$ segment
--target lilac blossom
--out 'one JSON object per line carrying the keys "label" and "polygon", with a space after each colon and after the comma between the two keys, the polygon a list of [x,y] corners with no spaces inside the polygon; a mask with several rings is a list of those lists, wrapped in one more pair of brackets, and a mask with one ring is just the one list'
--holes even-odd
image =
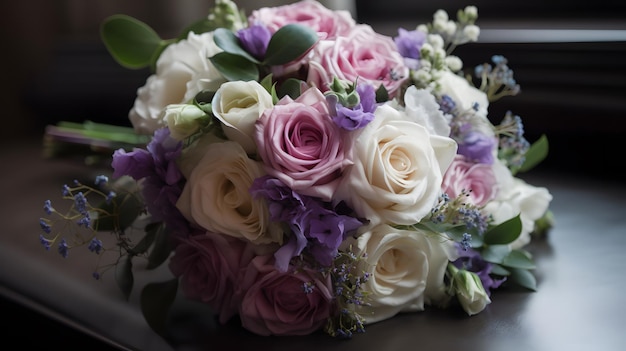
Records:
{"label": "lilac blossom", "polygon": [[490,275],[493,268],[493,264],[484,260],[478,251],[470,248],[466,250],[459,245],[458,250],[460,257],[455,261],[453,263],[457,268],[466,270],[477,274],[481,281],[485,290],[490,297],[491,293],[491,289],[497,289],[506,279],[506,277],[495,279]]}
{"label": "lilac blossom", "polygon": [[415,70],[419,69],[420,50],[426,39],[426,33],[416,30],[409,31],[399,27],[398,32],[398,36],[394,38],[395,43],[399,53],[405,58],[405,64],[411,69]]}
{"label": "lilac blossom", "polygon": [[458,153],[464,156],[471,161],[486,164],[492,164],[494,160],[494,155],[493,151],[496,146],[497,140],[494,138],[476,131],[468,131],[461,136],[461,140],[458,140]]}
{"label": "lilac blossom", "polygon": [[350,131],[362,128],[374,119],[374,112],[377,106],[376,101],[376,94],[373,86],[368,84],[361,84],[356,87],[356,90],[359,96],[359,103],[353,107],[344,106],[338,102],[336,96],[332,95],[328,95],[330,105],[334,107],[333,120],[339,127]]}
{"label": "lilac blossom", "polygon": [[126,175],[138,180],[143,179],[142,190],[146,205],[154,220],[158,221],[162,220],[176,230],[185,231],[186,221],[177,208],[176,203],[182,192],[182,185],[184,178],[175,161],[179,156],[182,150],[182,143],[170,137],[170,131],[166,127],[155,131],[152,141],[148,145],[146,150],[136,149],[130,152],[126,152],[121,149],[114,152],[112,165],[115,177]]}
{"label": "lilac blossom", "polygon": [[324,266],[329,266],[337,255],[339,246],[347,236],[362,225],[361,221],[349,215],[350,210],[339,206],[335,207],[314,197],[300,195],[292,191],[278,179],[265,176],[258,179],[254,182],[251,191],[254,196],[264,196],[268,201],[272,220],[279,220],[288,224],[292,232],[288,242],[275,252],[276,266],[280,271],[286,271],[292,258],[301,254],[306,249],[318,263]]}
{"label": "lilac blossom", "polygon": [[246,28],[242,29],[237,32],[237,36],[243,48],[257,59],[264,59],[268,45],[272,35],[269,29],[264,24],[254,24]]}

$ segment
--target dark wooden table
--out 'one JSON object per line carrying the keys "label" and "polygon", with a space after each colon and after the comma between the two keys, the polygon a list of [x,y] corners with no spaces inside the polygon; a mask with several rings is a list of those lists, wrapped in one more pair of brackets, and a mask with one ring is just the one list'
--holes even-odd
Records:
{"label": "dark wooden table", "polygon": [[[61,186],[77,178],[92,179],[101,169],[86,166],[74,160],[49,160],[41,158],[41,139],[27,138],[9,148],[0,148],[0,162],[4,167],[0,208],[2,228],[0,236],[0,292],[3,298],[0,331],[6,339],[18,336],[24,346],[93,350],[110,350],[119,349],[156,351],[212,349],[218,345],[228,345],[229,350],[414,350],[515,351],[596,350],[609,351],[626,350],[626,305],[624,301],[626,262],[624,250],[626,246],[626,184],[617,180],[607,180],[551,170],[534,172],[523,177],[531,184],[548,187],[554,196],[552,207],[557,223],[547,238],[534,241],[529,248],[537,263],[538,292],[499,290],[494,293],[493,302],[485,311],[471,318],[454,311],[428,310],[424,312],[402,315],[368,327],[366,333],[358,335],[349,341],[337,341],[323,334],[300,337],[256,337],[234,323],[218,327],[210,316],[200,321],[201,328],[183,324],[178,330],[179,342],[175,349],[151,331],[142,318],[135,294],[129,302],[124,301],[110,274],[100,281],[93,280],[90,275],[94,262],[89,253],[74,252],[65,260],[53,250],[46,252],[38,242],[39,230],[38,220],[43,214],[43,200],[59,198]],[[181,302],[176,316],[184,316],[190,306]],[[138,284],[152,276],[139,274]]]}

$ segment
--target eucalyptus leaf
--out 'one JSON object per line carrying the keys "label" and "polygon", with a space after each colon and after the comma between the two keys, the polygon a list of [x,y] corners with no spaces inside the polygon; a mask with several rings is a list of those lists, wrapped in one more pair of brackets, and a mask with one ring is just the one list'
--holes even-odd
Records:
{"label": "eucalyptus leaf", "polygon": [[377,89],[376,92],[376,102],[379,103],[383,103],[389,100],[389,95],[388,91],[382,83]]}
{"label": "eucalyptus leaf", "polygon": [[507,281],[508,282],[516,285],[533,291],[537,291],[537,284],[535,276],[529,271],[524,269],[510,269],[511,273]]}
{"label": "eucalyptus leaf", "polygon": [[239,40],[235,34],[235,33],[230,30],[223,28],[219,28],[214,31],[213,39],[216,45],[228,53],[246,58],[249,61],[259,64],[260,62],[241,47]]}
{"label": "eucalyptus leaf", "polygon": [[533,143],[527,151],[525,155],[525,160],[521,167],[518,170],[518,172],[525,172],[533,168],[547,157],[549,149],[549,144],[546,135],[542,135],[538,140]]}
{"label": "eucalyptus leaf", "polygon": [[132,254],[137,255],[147,252],[150,247],[154,242],[158,228],[158,224],[153,223],[146,226],[145,234],[139,242],[132,249]]}
{"label": "eucalyptus leaf", "polygon": [[140,300],[141,309],[144,317],[149,326],[158,334],[164,337],[167,337],[167,321],[170,308],[176,296],[178,288],[178,279],[173,279],[168,281],[148,284],[144,287],[141,293]]}
{"label": "eucalyptus leaf", "polygon": [[132,291],[133,286],[134,282],[134,276],[132,270],[132,256],[125,256],[115,265],[115,279],[118,286],[126,299],[128,300]]}
{"label": "eucalyptus leaf", "polygon": [[125,15],[118,14],[109,17],[104,20],[100,29],[100,35],[107,49],[113,58],[121,65],[128,68],[135,69],[143,68],[149,66],[153,60],[156,53],[163,49],[163,42],[159,35],[148,25],[132,17]]}
{"label": "eucalyptus leaf", "polygon": [[176,39],[180,40],[187,39],[190,32],[194,32],[196,34],[200,34],[208,32],[213,31],[217,29],[212,21],[209,20],[207,16],[193,23],[185,28]]}
{"label": "eucalyptus leaf", "polygon": [[522,226],[521,221],[519,214],[518,215],[494,227],[490,228],[485,232],[484,237],[484,243],[488,245],[499,245],[508,244],[512,242],[518,238],[521,233]]}
{"label": "eucalyptus leaf", "polygon": [[491,274],[502,276],[506,276],[510,275],[510,271],[502,266],[498,264],[494,264],[492,265]]}
{"label": "eucalyptus leaf", "polygon": [[221,52],[209,58],[213,64],[227,80],[232,81],[238,81],[236,80],[247,81],[258,80],[259,76],[259,71],[257,65],[253,62],[241,56],[226,52]]}
{"label": "eucalyptus leaf", "polygon": [[511,251],[510,247],[507,245],[492,245],[488,246],[481,251],[481,255],[484,260],[488,262],[500,264],[504,261],[505,257],[508,256]]}
{"label": "eucalyptus leaf", "polygon": [[314,45],[318,41],[318,37],[315,31],[308,27],[297,24],[287,24],[276,31],[270,40],[263,63],[265,65],[274,66],[287,64],[305,55]]}
{"label": "eucalyptus leaf", "polygon": [[523,250],[513,250],[509,255],[504,258],[502,265],[507,267],[523,269],[535,269],[536,267],[529,253]]}

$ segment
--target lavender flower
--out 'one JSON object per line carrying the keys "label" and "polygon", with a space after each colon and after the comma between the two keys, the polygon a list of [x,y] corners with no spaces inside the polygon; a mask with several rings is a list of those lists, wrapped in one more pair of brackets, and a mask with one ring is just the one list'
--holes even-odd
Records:
{"label": "lavender flower", "polygon": [[329,105],[335,109],[331,112],[335,124],[344,129],[351,131],[364,127],[374,119],[374,112],[377,106],[376,101],[376,96],[374,87],[368,84],[361,84],[356,87],[356,91],[358,95],[358,103],[353,106],[349,106],[340,96],[332,95],[328,95]]}
{"label": "lavender flower", "polygon": [[491,293],[491,290],[499,287],[506,280],[506,276],[498,279],[492,277],[491,272],[493,268],[493,264],[488,262],[483,259],[479,252],[473,249],[464,250],[460,245],[458,250],[460,258],[453,262],[454,267],[476,273],[480,279],[485,290],[490,297]]}
{"label": "lavender flower", "polygon": [[263,59],[265,56],[269,42],[272,36],[270,31],[264,24],[254,24],[246,28],[237,31],[237,36],[242,47],[253,56],[258,59]]}
{"label": "lavender flower", "polygon": [[405,58],[405,64],[411,69],[416,70],[419,68],[420,50],[426,39],[426,34],[422,31],[416,30],[408,31],[402,28],[398,28],[398,36],[394,38],[395,43],[401,56]]}
{"label": "lavender flower", "polygon": [[493,164],[494,158],[493,150],[495,149],[497,141],[495,138],[486,135],[477,131],[468,131],[461,136],[462,140],[458,141],[458,153],[464,156],[469,160],[476,162],[487,164]]}

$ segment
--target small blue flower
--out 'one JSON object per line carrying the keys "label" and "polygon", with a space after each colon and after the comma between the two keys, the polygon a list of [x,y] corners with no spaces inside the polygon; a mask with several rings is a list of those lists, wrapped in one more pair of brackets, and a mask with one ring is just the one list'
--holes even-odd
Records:
{"label": "small blue flower", "polygon": [[51,227],[47,221],[43,218],[40,218],[40,221],[39,221],[41,229],[46,233],[49,234],[51,233]]}
{"label": "small blue flower", "polygon": [[58,250],[59,254],[65,258],[67,258],[67,257],[69,253],[69,248],[67,243],[65,239],[63,238],[59,244],[58,246]]}
{"label": "small blue flower", "polygon": [[62,188],[62,195],[65,196],[71,196],[71,192],[70,187],[66,184],[64,184]]}
{"label": "small blue flower", "polygon": [[50,245],[50,240],[46,239],[43,235],[40,235],[39,238],[40,242],[44,247],[47,250],[49,250],[51,246]]}
{"label": "small blue flower", "polygon": [[102,249],[102,241],[95,237],[89,242],[88,249],[92,252],[97,253],[95,254],[100,254],[100,253]]}
{"label": "small blue flower", "polygon": [[78,212],[82,214],[88,213],[87,212],[87,200],[83,193],[81,192],[80,192],[74,196],[75,205]]}
{"label": "small blue flower", "polygon": [[53,208],[51,204],[51,200],[46,200],[44,204],[44,210],[46,213],[46,214],[50,215],[54,209]]}
{"label": "small blue flower", "polygon": [[98,175],[95,180],[95,185],[102,185],[108,183],[109,180],[107,176],[103,175]]}
{"label": "small blue flower", "polygon": [[303,291],[307,294],[313,293],[314,287],[313,283],[309,281],[310,282],[307,282],[303,283]]}
{"label": "small blue flower", "polygon": [[469,234],[464,232],[463,237],[460,243],[460,244],[464,251],[468,250],[471,246],[471,242],[472,236]]}

